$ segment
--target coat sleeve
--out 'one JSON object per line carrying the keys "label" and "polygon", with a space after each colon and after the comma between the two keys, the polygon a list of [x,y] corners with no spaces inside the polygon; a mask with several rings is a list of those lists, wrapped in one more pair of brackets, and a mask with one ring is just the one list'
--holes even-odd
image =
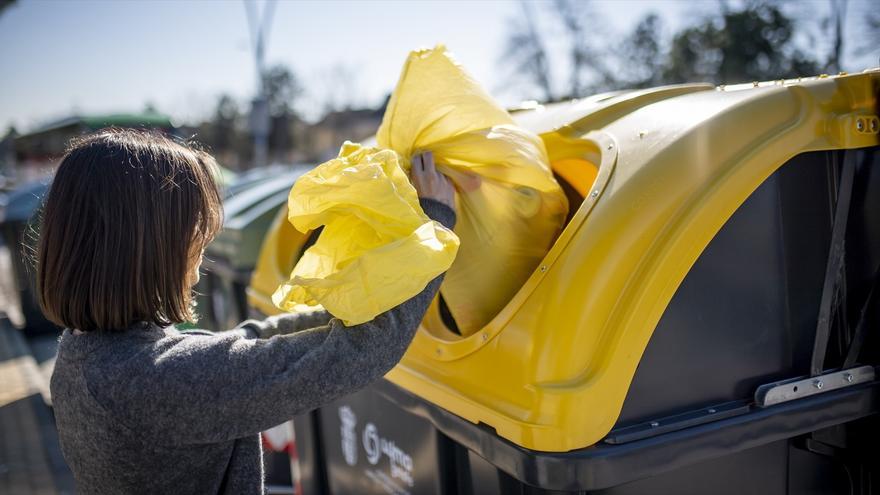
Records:
{"label": "coat sleeve", "polygon": [[[144,371],[126,380],[127,391],[103,399],[112,403],[128,397],[153,397],[113,407],[128,425],[173,445],[182,445],[225,441],[257,433],[358,390],[385,375],[402,358],[442,280],[442,275],[433,280],[416,296],[366,323],[348,327],[333,317],[326,324],[309,329],[300,329],[312,320],[285,317],[271,318],[256,325],[258,329],[245,327],[213,335],[191,334],[168,337],[143,366]],[[454,211],[436,202],[428,205],[425,212],[448,226],[454,225]],[[274,334],[268,338],[252,338],[255,331],[263,335]]]}

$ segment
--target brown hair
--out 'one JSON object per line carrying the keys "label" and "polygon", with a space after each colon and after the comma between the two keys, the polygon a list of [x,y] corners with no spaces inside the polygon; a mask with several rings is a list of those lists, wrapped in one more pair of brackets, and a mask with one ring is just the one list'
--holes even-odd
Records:
{"label": "brown hair", "polygon": [[209,155],[156,133],[131,130],[107,129],[74,141],[57,170],[44,207],[37,251],[37,291],[39,302],[47,318],[60,325],[85,331],[125,329],[138,322],[151,322],[161,326],[194,320],[190,274],[205,247],[222,225],[222,204],[212,169],[216,164]]}

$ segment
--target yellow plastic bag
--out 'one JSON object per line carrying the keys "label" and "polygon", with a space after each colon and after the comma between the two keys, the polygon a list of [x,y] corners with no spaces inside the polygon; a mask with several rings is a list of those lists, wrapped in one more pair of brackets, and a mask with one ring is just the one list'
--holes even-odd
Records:
{"label": "yellow plastic bag", "polygon": [[[293,310],[297,303],[324,305],[332,314],[351,322],[365,321],[418,293],[427,282],[451,264],[459,237],[462,244],[440,290],[463,336],[476,332],[501,310],[543,258],[562,227],[568,210],[567,199],[552,174],[541,138],[516,126],[508,113],[499,106],[440,47],[410,53],[376,138],[382,151],[346,144],[338,157],[301,178],[291,191],[289,219],[300,231],[326,225],[316,245],[309,249],[294,269],[291,280],[276,291],[272,301],[282,309]],[[431,150],[440,171],[449,176],[456,186],[457,222],[454,235],[434,222],[428,224],[404,171],[409,169],[409,159],[415,152]]]}
{"label": "yellow plastic bag", "polygon": [[447,53],[443,45],[433,49],[412,52],[407,60],[377,135],[378,146],[393,149],[406,158],[419,151],[432,150],[439,170],[448,176],[456,185],[458,218],[455,230],[461,242],[461,248],[441,287],[441,293],[463,336],[470,335],[488,323],[513,296],[546,254],[563,226],[568,210],[567,198],[553,177],[542,140],[536,135],[515,126],[512,119]]}
{"label": "yellow plastic bag", "polygon": [[303,232],[325,226],[317,242],[306,251],[293,270],[290,280],[273,293],[273,304],[290,312],[300,309],[299,305],[321,305],[348,325],[363,323],[405,301],[420,292],[430,280],[448,269],[455,257],[459,243],[454,233],[426,216],[419,205],[417,193],[400,165],[399,156],[393,151],[367,148],[347,142],[343,145],[338,158],[326,162],[298,179],[291,191],[288,203],[288,218],[297,229]]}

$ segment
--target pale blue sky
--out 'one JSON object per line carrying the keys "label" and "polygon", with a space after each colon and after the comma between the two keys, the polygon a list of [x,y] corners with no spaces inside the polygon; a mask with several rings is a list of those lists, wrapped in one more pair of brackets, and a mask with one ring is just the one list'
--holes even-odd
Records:
{"label": "pale blue sky", "polygon": [[[205,117],[212,111],[218,95],[225,91],[244,102],[253,91],[255,80],[245,9],[241,0],[174,1],[170,0],[68,1],[23,0],[5,11],[0,20],[0,127],[13,123],[21,130],[76,112],[140,111],[147,101],[181,121]],[[334,90],[328,89],[332,68],[342,65],[352,82],[347,84],[353,104],[375,105],[396,83],[402,62],[410,49],[444,42],[471,73],[494,94],[507,103],[529,96],[527,88],[510,85],[505,69],[498,64],[508,20],[522,12],[519,3],[508,1],[279,1],[268,44],[267,62],[282,62],[294,68],[308,90],[298,106],[312,116]],[[716,9],[716,2],[702,1],[621,0],[595,2],[608,32],[628,32],[637,20],[650,11],[659,13],[670,30]],[[793,8],[809,18],[827,8],[827,1],[814,0],[802,2]],[[877,65],[874,59],[849,57],[846,68],[861,69],[857,64]],[[861,6],[851,4],[850,21]]]}

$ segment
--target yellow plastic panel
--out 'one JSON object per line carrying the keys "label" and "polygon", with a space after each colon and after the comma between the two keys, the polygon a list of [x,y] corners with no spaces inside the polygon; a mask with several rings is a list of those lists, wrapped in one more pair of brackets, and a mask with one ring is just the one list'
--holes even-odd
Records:
{"label": "yellow plastic panel", "polygon": [[[385,377],[390,381],[468,420],[493,426],[499,435],[525,448],[543,451],[566,451],[590,446],[603,438],[616,422],[640,358],[669,301],[699,255],[731,215],[766,178],[792,157],[808,151],[867,147],[880,145],[877,133],[870,133],[870,122],[877,117],[877,89],[880,84],[880,72],[875,70],[856,75],[805,79],[684,92],[642,91],[610,96],[592,107],[569,112],[554,108],[563,121],[531,120],[540,130],[552,162],[578,158],[598,166],[598,173],[584,200],[543,261],[509,303],[486,327],[466,338],[455,338],[443,332],[420,331],[402,362]],[[526,111],[515,114],[519,124],[529,127]]]}
{"label": "yellow plastic panel", "polygon": [[273,315],[280,312],[273,303],[271,297],[274,292],[282,282],[287,280],[309,235],[300,232],[294,228],[287,218],[288,209],[285,203],[278,213],[267,233],[262,245],[257,264],[253,273],[247,292],[248,304],[266,315]]}

